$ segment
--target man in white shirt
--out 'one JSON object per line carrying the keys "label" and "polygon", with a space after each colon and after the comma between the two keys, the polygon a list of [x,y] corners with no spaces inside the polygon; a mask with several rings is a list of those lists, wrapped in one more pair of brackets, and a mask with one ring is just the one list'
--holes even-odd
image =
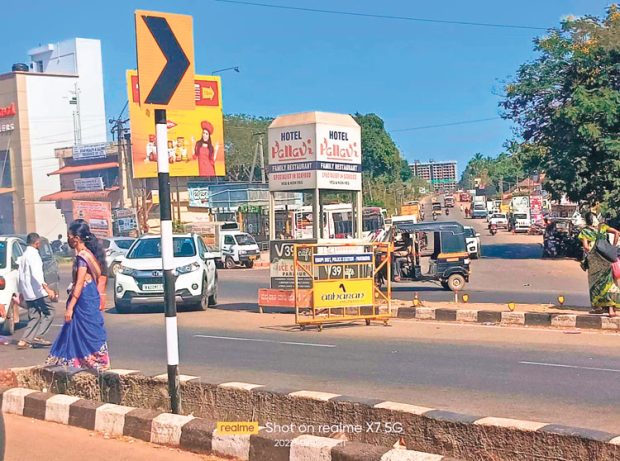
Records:
{"label": "man in white shirt", "polygon": [[39,234],[31,233],[27,237],[27,247],[19,264],[19,289],[28,307],[29,321],[21,340],[17,344],[18,349],[24,349],[32,347],[48,347],[52,344],[43,338],[50,327],[54,318],[54,308],[50,301],[56,298],[56,293],[48,287],[44,279],[43,264],[39,251],[41,243]]}

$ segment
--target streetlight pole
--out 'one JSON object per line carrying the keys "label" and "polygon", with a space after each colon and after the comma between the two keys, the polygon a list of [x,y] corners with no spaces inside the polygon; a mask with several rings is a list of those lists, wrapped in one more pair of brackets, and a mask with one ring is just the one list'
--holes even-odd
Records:
{"label": "streetlight pole", "polygon": [[236,72],[236,73],[240,73],[240,70],[238,66],[232,66],[234,67],[229,67],[212,71],[211,70],[211,74],[221,73],[222,72],[232,70]]}

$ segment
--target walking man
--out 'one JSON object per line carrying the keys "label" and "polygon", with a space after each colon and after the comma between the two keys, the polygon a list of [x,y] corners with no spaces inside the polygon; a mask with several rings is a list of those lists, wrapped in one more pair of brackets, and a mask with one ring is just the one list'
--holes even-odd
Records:
{"label": "walking man", "polygon": [[24,349],[32,347],[49,347],[52,343],[42,338],[49,329],[54,318],[54,308],[51,303],[57,296],[55,292],[49,288],[44,279],[43,263],[39,253],[39,248],[41,244],[40,236],[36,233],[30,233],[27,237],[27,247],[19,265],[19,290],[27,304],[29,321],[21,340],[17,344],[18,349]]}

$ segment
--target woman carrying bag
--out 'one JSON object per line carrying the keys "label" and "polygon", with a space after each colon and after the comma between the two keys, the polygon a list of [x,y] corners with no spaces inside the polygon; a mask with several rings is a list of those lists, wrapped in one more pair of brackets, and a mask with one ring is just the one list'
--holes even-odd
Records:
{"label": "woman carrying bag", "polygon": [[[617,246],[620,235],[619,231],[599,222],[594,213],[588,212],[585,217],[586,226],[578,236],[586,253],[586,264],[587,268],[590,298],[592,307],[598,312],[602,312],[604,308],[608,308],[610,317],[616,317],[615,309],[620,307],[620,287],[614,277],[612,265],[617,264],[618,256]],[[613,235],[613,247],[608,240],[608,235]]]}

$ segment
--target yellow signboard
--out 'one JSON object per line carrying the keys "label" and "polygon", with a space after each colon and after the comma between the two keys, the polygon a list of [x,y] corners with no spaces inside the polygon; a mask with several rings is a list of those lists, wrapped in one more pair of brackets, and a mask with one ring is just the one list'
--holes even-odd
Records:
{"label": "yellow signboard", "polygon": [[152,108],[173,109],[192,109],[194,105],[194,61],[193,20],[191,16],[139,10],[135,14],[137,56],[139,83],[142,90],[140,98],[140,105],[148,105]]}
{"label": "yellow signboard", "polygon": [[[196,106],[193,110],[167,110],[168,144],[167,152],[161,154],[168,157],[170,176],[205,177],[225,176],[225,164],[221,82],[218,76],[196,76],[194,84],[195,92],[191,94]],[[134,178],[157,177],[157,158],[159,154],[156,144],[154,112],[147,106],[140,106],[142,92],[136,71],[127,71],[129,109],[132,139],[132,161]]]}
{"label": "yellow signboard", "polygon": [[314,280],[313,293],[314,308],[329,308],[346,307],[369,306],[373,306],[373,279],[342,279],[338,280]]}

